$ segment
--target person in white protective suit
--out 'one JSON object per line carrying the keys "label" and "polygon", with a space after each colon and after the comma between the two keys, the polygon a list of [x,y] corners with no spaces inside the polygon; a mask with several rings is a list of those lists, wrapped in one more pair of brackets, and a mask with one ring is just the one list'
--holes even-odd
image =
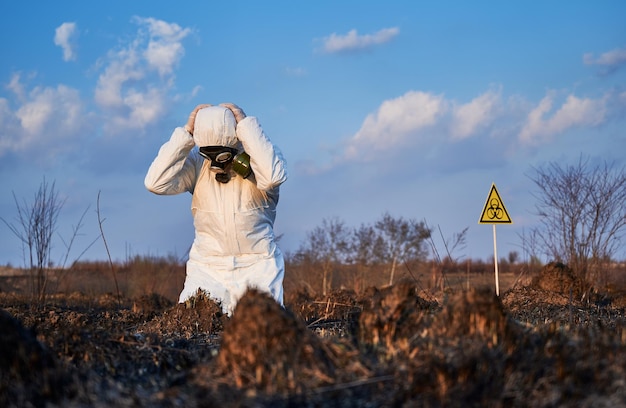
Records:
{"label": "person in white protective suit", "polygon": [[273,228],[279,196],[279,187],[287,178],[286,164],[281,152],[266,136],[256,118],[248,116],[235,104],[205,105],[195,107],[185,126],[176,128],[168,141],[162,146],[144,178],[147,190],[160,195],[169,195],[187,192],[192,193],[191,210],[194,219],[195,235],[186,266],[186,280],[178,301],[182,303],[197,293],[198,289],[206,290],[212,298],[220,301],[224,312],[230,315],[239,299],[250,286],[268,292],[283,306],[284,257],[276,243]]}

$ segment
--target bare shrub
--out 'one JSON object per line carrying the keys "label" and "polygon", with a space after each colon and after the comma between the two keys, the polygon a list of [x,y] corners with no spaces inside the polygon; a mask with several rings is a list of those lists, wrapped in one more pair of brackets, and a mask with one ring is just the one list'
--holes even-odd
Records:
{"label": "bare shrub", "polygon": [[591,165],[590,160],[581,158],[577,164],[569,166],[553,163],[535,169],[535,174],[530,177],[538,188],[536,210],[541,219],[541,226],[532,232],[543,245],[546,255],[554,260],[568,265],[582,280],[595,281],[604,273],[619,248],[626,223],[626,173],[623,169],[617,169],[610,163]]}
{"label": "bare shrub", "polygon": [[48,278],[47,273],[48,269],[52,264],[51,255],[53,235],[57,227],[58,216],[64,204],[58,196],[54,181],[50,186],[44,178],[34,198],[33,202],[29,204],[24,199],[21,204],[13,193],[13,195],[17,210],[16,224],[8,222],[4,218],[0,218],[17,238],[21,241],[25,260],[30,272],[31,280],[31,290],[33,297],[40,302],[44,300]]}

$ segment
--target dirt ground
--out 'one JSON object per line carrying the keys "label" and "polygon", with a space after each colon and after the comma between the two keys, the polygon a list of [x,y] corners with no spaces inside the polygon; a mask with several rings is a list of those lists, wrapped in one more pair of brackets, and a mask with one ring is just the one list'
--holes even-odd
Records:
{"label": "dirt ground", "polygon": [[0,407],[265,407],[318,406],[341,407],[472,407],[626,407],[626,298],[609,293],[589,292],[563,265],[549,264],[532,281],[505,291],[498,297],[490,287],[451,291],[435,296],[406,281],[383,289],[372,288],[360,294],[340,290],[319,298],[303,292],[288,293],[284,309],[263,293],[251,290],[240,301],[232,317],[222,315],[220,306],[201,293],[184,304],[175,304],[160,295],[147,295],[132,300],[108,295],[95,298],[79,294],[49,296],[44,306],[33,306],[29,298],[0,292]]}

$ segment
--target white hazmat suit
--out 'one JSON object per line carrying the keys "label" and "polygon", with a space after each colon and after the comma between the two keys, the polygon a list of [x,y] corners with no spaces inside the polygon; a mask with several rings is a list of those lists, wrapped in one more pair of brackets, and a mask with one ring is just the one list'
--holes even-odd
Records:
{"label": "white hazmat suit", "polygon": [[[276,243],[273,228],[279,196],[279,187],[287,178],[286,164],[279,149],[267,138],[255,117],[247,117],[234,105],[235,111],[226,106],[207,106],[194,111],[195,121],[190,115],[191,126],[176,128],[170,138],[160,149],[145,178],[145,185],[148,190],[158,195],[169,195],[190,192],[192,196],[191,210],[194,221],[195,237],[188,258],[184,287],[180,295],[179,302],[184,302],[200,289],[206,290],[211,297],[221,301],[224,312],[231,314],[238,300],[250,286],[269,293],[282,305],[283,299],[284,258]],[[252,174],[245,179],[229,168],[230,179],[227,183],[216,181],[215,170],[211,170],[211,160],[203,158],[197,148],[205,146],[224,146],[236,148],[249,154]],[[238,123],[233,112],[237,114]]]}

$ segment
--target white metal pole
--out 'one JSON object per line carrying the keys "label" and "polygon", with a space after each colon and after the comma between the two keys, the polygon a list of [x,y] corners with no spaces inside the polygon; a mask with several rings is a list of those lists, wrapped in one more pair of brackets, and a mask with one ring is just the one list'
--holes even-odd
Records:
{"label": "white metal pole", "polygon": [[493,233],[494,253],[494,257],[495,275],[496,295],[499,296],[499,287],[498,266],[497,248],[496,239],[496,225],[494,222],[493,227]]}

